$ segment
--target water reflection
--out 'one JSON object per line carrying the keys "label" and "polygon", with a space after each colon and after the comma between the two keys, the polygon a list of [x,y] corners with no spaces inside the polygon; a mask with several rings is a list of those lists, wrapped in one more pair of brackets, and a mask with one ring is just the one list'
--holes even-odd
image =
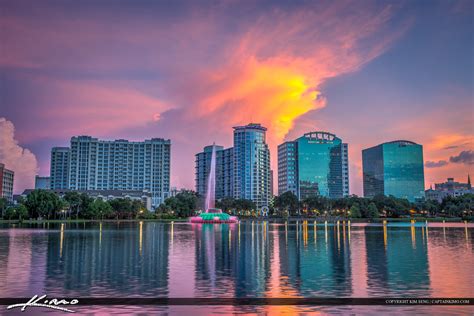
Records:
{"label": "water reflection", "polygon": [[[0,283],[5,284],[0,289],[2,297],[27,296],[42,293],[71,296],[115,296],[226,297],[295,297],[326,296],[330,297],[415,296],[448,296],[472,297],[474,280],[470,268],[474,263],[472,236],[473,228],[466,225],[455,227],[418,225],[414,223],[402,227],[358,225],[343,221],[334,224],[303,221],[279,224],[253,221],[225,225],[145,222],[129,223],[57,224],[0,229]],[[293,312],[302,310],[291,308],[266,310]]]}

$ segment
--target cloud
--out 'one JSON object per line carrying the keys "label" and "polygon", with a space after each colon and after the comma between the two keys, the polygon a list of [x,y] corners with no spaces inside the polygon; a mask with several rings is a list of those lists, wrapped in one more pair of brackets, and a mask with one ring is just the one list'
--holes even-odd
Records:
{"label": "cloud", "polygon": [[444,160],[443,160],[436,161],[426,161],[425,163],[425,167],[428,168],[437,168],[445,166],[449,163],[448,162]]}
{"label": "cloud", "polygon": [[0,25],[0,34],[7,48],[0,57],[0,64],[15,72],[8,79],[6,90],[26,89],[35,97],[34,108],[26,101],[22,109],[35,118],[29,126],[30,133],[21,137],[30,140],[52,136],[65,138],[84,133],[100,136],[135,138],[154,137],[170,137],[175,148],[181,148],[173,156],[172,164],[182,166],[172,176],[173,185],[192,187],[193,157],[198,150],[215,140],[230,146],[232,126],[257,122],[268,128],[267,138],[272,152],[272,166],[276,171],[276,147],[295,126],[295,121],[307,113],[325,107],[327,102],[321,86],[329,79],[356,71],[386,51],[411,24],[403,17],[397,16],[398,5],[382,3],[361,3],[357,1],[300,4],[296,3],[271,5],[247,2],[227,2],[211,6],[196,6],[159,18],[127,9],[114,6],[70,11],[55,7],[41,6],[34,17],[23,16],[24,9],[12,12],[6,9]]}
{"label": "cloud", "polygon": [[459,153],[458,155],[449,157],[449,161],[452,163],[457,163],[469,165],[473,165],[474,163],[474,151],[470,150],[466,150]]}
{"label": "cloud", "polygon": [[14,136],[15,131],[13,123],[0,116],[0,162],[4,163],[6,168],[15,171],[14,180],[14,190],[16,193],[21,192],[25,189],[30,188],[34,188],[34,179],[38,170],[36,156],[30,151],[20,146]]}

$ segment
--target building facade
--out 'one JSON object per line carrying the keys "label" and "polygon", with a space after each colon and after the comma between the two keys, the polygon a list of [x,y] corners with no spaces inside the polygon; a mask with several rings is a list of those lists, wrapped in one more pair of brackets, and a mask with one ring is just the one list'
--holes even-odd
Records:
{"label": "building facade", "polygon": [[13,196],[14,176],[14,172],[11,170],[7,169],[3,163],[0,163],[0,196],[1,198],[5,198],[9,203],[13,202]]}
{"label": "building facade", "polygon": [[67,189],[69,185],[69,163],[70,149],[67,147],[53,147],[51,151],[50,170],[50,189]]}
{"label": "building facade", "polygon": [[233,198],[252,200],[256,204],[257,208],[268,206],[270,201],[270,154],[268,146],[266,142],[266,128],[258,124],[251,123],[247,125],[234,127],[233,140],[234,138],[233,157],[233,165],[234,171],[233,178]]}
{"label": "building facade", "polygon": [[427,200],[435,200],[441,203],[443,199],[447,197],[458,197],[467,194],[474,194],[474,191],[471,185],[470,177],[468,174],[467,183],[462,183],[454,181],[454,178],[448,178],[446,182],[442,183],[435,183],[435,189],[431,188],[425,191],[425,196]]}
{"label": "building facade", "polygon": [[44,177],[36,175],[35,178],[35,189],[42,189],[47,190],[45,189],[50,189],[51,185],[50,181],[50,177]]}
{"label": "building facade", "polygon": [[365,197],[372,197],[379,195],[394,196],[398,198],[404,198],[413,201],[424,198],[424,177],[423,146],[404,139],[385,143],[366,149],[362,150],[363,166],[363,188]]}
{"label": "building facade", "polygon": [[297,183],[298,179],[297,174],[297,155],[296,148],[298,143],[291,141],[290,142],[286,142],[278,146],[278,195],[282,194],[289,191],[293,193],[298,196],[297,187]]}
{"label": "building facade", "polygon": [[285,192],[290,191],[297,195],[300,200],[319,195],[331,198],[341,198],[349,195],[348,145],[333,134],[321,131],[305,133],[303,136],[293,141],[286,142],[278,146],[278,193],[281,194]]}
{"label": "building facade", "polygon": [[[110,190],[151,192],[152,206],[155,207],[162,203],[169,195],[170,187],[170,153],[171,141],[159,138],[155,138],[141,142],[132,142],[125,140],[104,141],[88,136],[71,137],[71,148],[53,148],[51,160],[51,189],[90,190]],[[65,180],[67,185],[63,186]]]}
{"label": "building facade", "polygon": [[226,197],[233,197],[233,148],[224,149],[223,146],[213,145],[204,147],[204,151],[195,155],[195,188],[197,193],[202,196],[206,196],[207,191],[208,179],[210,170],[212,151],[214,146],[216,151],[215,198],[219,200]]}

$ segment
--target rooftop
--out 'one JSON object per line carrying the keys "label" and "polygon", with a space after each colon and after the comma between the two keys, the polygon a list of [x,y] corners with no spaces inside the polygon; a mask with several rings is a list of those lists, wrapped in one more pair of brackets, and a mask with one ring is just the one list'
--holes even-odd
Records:
{"label": "rooftop", "polygon": [[257,123],[249,123],[249,124],[242,126],[233,126],[234,130],[249,129],[255,129],[265,131],[268,129],[264,127],[261,124]]}

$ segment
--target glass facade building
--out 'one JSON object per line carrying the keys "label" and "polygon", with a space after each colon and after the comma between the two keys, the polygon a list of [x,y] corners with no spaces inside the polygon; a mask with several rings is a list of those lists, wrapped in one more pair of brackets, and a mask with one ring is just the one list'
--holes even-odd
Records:
{"label": "glass facade building", "polygon": [[278,154],[279,194],[290,191],[296,194],[300,200],[313,196],[319,195],[331,198],[338,198],[349,195],[348,152],[348,145],[331,133],[318,131],[307,133],[294,141],[281,144],[278,148]]}
{"label": "glass facade building", "polygon": [[383,194],[387,196],[391,195],[400,198],[404,198],[413,201],[424,198],[424,175],[423,152],[422,146],[413,142],[404,140],[397,140],[366,149],[362,151],[363,165],[363,175],[364,197],[372,197]]}
{"label": "glass facade building", "polygon": [[152,206],[156,207],[168,197],[170,188],[170,153],[171,141],[159,138],[155,138],[141,142],[130,142],[126,140],[105,141],[87,136],[71,137],[71,148],[53,148],[51,160],[51,189],[89,190],[128,190],[150,192],[152,196]]}
{"label": "glass facade building", "polygon": [[[233,197],[233,148],[224,149],[222,146],[214,145],[216,150],[216,178],[215,195],[216,201],[225,197]],[[207,191],[208,179],[210,168],[213,145],[204,147],[204,151],[195,155],[195,176],[196,192],[203,197],[206,196]]]}
{"label": "glass facade building", "polygon": [[233,197],[236,198],[252,200],[259,208],[269,205],[271,191],[270,188],[270,154],[268,146],[266,142],[266,128],[258,124],[250,124],[243,126],[238,126],[234,127],[233,168],[234,166]]}

